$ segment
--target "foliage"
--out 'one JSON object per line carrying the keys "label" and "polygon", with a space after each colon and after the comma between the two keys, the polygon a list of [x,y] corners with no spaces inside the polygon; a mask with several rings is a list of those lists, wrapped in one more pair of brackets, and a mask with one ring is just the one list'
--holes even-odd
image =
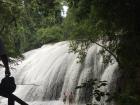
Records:
{"label": "foliage", "polygon": [[[70,44],[70,50],[80,54],[78,57],[82,60],[78,62],[84,61],[84,57],[86,56],[86,52],[92,43],[94,43],[102,47],[103,51],[100,52],[104,55],[108,52],[115,58],[119,65],[120,69],[120,83],[118,87],[119,92],[122,97],[126,96],[134,96],[138,100],[140,99],[139,95],[140,93],[139,82],[140,82],[139,78],[140,58],[140,42],[139,44],[140,39],[139,34],[140,17],[139,13],[140,7],[140,0],[80,0],[0,0],[0,37],[4,42],[9,56],[16,56],[23,52],[40,46],[45,43],[54,42],[68,39],[72,40]],[[61,17],[62,1],[64,5],[68,5],[69,9],[67,17],[65,19]],[[111,61],[111,57],[107,56],[104,56],[106,62]],[[99,43],[99,40],[102,40],[102,43]],[[121,104],[125,104],[125,102]]]}
{"label": "foliage", "polygon": [[[86,105],[96,105],[94,103],[96,102],[92,102],[93,96],[97,102],[104,103],[102,100],[102,98],[109,97],[110,95],[110,93],[102,90],[101,91],[101,87],[102,89],[106,87],[107,85],[107,81],[99,81],[96,79],[91,79],[89,80],[84,83],[82,83],[82,85],[76,87],[76,89],[78,89],[85,88],[87,93],[89,90],[89,93],[85,94],[85,97],[88,97],[84,100],[86,100]],[[107,98],[106,103],[108,100]],[[88,98],[90,99],[87,99]]]}
{"label": "foliage", "polygon": [[[103,54],[105,54],[104,52],[108,52],[115,58],[119,65],[119,70],[120,74],[119,81],[120,82],[117,87],[117,93],[118,91],[123,98],[125,93],[126,94],[129,101],[129,96],[133,96],[138,101],[130,104],[139,104],[138,100],[139,100],[140,99],[139,94],[140,92],[139,85],[138,85],[140,81],[139,76],[140,72],[138,68],[140,67],[140,54],[139,56],[140,50],[138,46],[140,46],[139,40],[140,41],[139,33],[140,34],[139,30],[140,22],[139,12],[140,6],[140,1],[138,0],[85,0],[66,0],[68,3],[69,8],[68,15],[64,21],[64,25],[66,28],[64,31],[66,30],[71,33],[66,33],[66,36],[73,40],[77,40],[72,44],[72,50],[81,54],[81,53],[85,56],[81,57],[81,58],[85,57],[86,51],[88,49],[83,49],[83,47],[79,48],[76,44],[82,43],[84,44],[86,40],[89,43],[94,43],[100,46],[104,49]],[[126,105],[127,101],[121,103],[122,105]],[[99,40],[102,40],[102,43],[98,43]],[[110,44],[106,45],[107,41]],[[89,46],[90,44],[86,45]],[[124,91],[127,90],[128,92]]]}
{"label": "foliage", "polygon": [[[61,9],[62,7],[60,3],[56,1],[46,1],[40,0],[42,1],[34,0],[1,0],[0,3],[0,35],[1,39],[3,39],[9,56],[16,56],[24,52],[34,48],[38,47],[42,45],[44,41],[43,36],[47,38],[48,36],[42,35],[38,35],[40,31],[40,30],[45,29],[49,30],[50,27],[49,35],[52,38],[46,39],[45,43],[46,42],[48,42],[47,40],[49,40],[60,41],[63,36],[60,36],[60,30],[62,30],[58,28],[58,25],[62,23]],[[56,33],[59,32],[59,34],[57,37]],[[50,35],[51,34],[55,34],[54,36]],[[41,39],[38,37],[42,37]]]}
{"label": "foliage", "polygon": [[91,41],[91,43],[96,42],[100,39],[104,41],[105,42],[110,41],[110,45],[108,46],[107,47],[104,43],[101,45],[105,46],[105,48],[110,50],[115,56],[115,57],[118,57],[117,60],[120,64],[119,58],[120,60],[119,56],[117,56],[117,51],[118,51],[120,47],[119,42],[122,37],[128,33],[132,32],[137,32],[138,30],[136,31],[136,27],[138,27],[139,23],[134,22],[137,20],[138,20],[137,13],[137,11],[139,7],[139,1],[135,0],[137,1],[117,0],[113,1],[109,0],[87,0],[67,0],[70,8],[69,9],[67,18],[66,18],[64,23],[67,23],[65,27],[70,27],[67,29],[71,29],[69,30],[72,31],[65,36],[70,36],[70,39],[77,40],[84,40]]}
{"label": "foliage", "polygon": [[45,28],[41,28],[38,30],[37,31],[37,37],[36,37],[38,42],[42,45],[47,43],[61,41],[59,40],[63,40],[63,35],[62,37],[63,33],[62,29],[58,26],[53,26],[51,27]]}

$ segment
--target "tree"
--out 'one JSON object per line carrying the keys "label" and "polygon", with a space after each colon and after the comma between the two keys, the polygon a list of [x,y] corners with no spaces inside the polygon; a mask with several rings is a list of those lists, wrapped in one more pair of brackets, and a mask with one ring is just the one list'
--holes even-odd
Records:
{"label": "tree", "polygon": [[38,30],[42,29],[43,28],[53,27],[55,25],[57,26],[61,24],[62,20],[61,13],[61,4],[58,2],[54,0],[50,1],[46,1],[42,0],[41,1],[37,0],[11,0],[7,1],[1,0],[0,3],[0,37],[4,40],[9,57],[10,56],[15,56],[19,55],[24,52],[41,46],[40,43],[37,38],[42,36],[37,35]]}
{"label": "tree", "polygon": [[[138,12],[140,8],[140,1],[138,0],[106,0],[67,0],[69,7],[68,15],[65,23],[66,23],[67,27],[71,27],[71,31],[67,36],[74,40],[78,40],[80,42],[74,42],[75,44],[84,43],[90,43],[84,45],[88,46],[93,42],[95,43],[102,47],[112,55],[115,57],[119,64],[120,69],[120,73],[121,75],[118,81],[120,82],[118,85],[118,90],[120,94],[126,94],[129,96],[135,97],[138,101],[140,98],[138,94],[140,93],[139,85],[138,85],[140,81],[138,78],[139,76],[139,72],[138,68],[140,67],[140,55],[138,54],[140,51],[139,47],[140,43],[139,44],[140,39],[139,34],[140,34],[139,29],[140,21],[139,12]],[[73,45],[72,48],[73,50],[77,51],[76,47],[75,46],[77,45]],[[96,42],[100,41],[98,40],[102,40],[102,45]],[[73,20],[73,23],[69,23],[69,20]],[[107,47],[106,42],[110,43]],[[80,52],[82,51],[85,52],[85,50],[81,49]],[[125,103],[119,103],[122,104],[127,104]],[[89,47],[84,47],[87,48]],[[82,53],[85,54],[87,53]]]}

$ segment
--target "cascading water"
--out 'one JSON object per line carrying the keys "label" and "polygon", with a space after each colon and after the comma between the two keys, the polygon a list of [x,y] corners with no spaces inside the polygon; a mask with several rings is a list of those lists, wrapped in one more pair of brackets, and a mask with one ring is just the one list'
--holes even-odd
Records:
{"label": "cascading water", "polygon": [[83,64],[79,63],[77,63],[77,55],[72,53],[69,53],[69,43],[67,42],[58,42],[60,43],[45,45],[38,49],[33,50],[28,52],[23,55],[25,55],[25,59],[22,63],[18,68],[18,71],[16,77],[16,83],[19,84],[25,84],[23,85],[18,85],[17,89],[14,94],[15,94],[24,100],[32,103],[32,105],[47,105],[59,105],[63,105],[62,101],[64,93],[68,94],[73,93],[75,98],[74,97],[75,102],[82,103],[83,97],[83,92],[79,90],[77,90],[74,88],[87,80],[92,78],[96,78],[100,80],[105,80],[109,83],[108,88],[111,83],[113,79],[112,75],[117,68],[117,63],[109,64],[106,67],[103,63],[103,58],[99,52],[102,48],[96,45],[92,45],[89,49],[86,56],[85,61]]}

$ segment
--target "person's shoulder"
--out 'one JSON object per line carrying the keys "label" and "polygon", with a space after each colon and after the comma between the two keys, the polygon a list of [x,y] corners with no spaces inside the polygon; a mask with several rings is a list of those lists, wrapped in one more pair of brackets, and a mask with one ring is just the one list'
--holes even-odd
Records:
{"label": "person's shoulder", "polygon": [[10,76],[12,77],[5,77],[1,80],[4,81],[14,81],[15,80],[14,77]]}

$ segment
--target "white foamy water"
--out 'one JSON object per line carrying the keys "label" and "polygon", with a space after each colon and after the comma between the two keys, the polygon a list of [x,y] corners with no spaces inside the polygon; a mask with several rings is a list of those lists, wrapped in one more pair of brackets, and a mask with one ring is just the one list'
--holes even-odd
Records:
{"label": "white foamy water", "polygon": [[30,104],[31,105],[63,105],[62,98],[63,100],[63,95],[65,92],[68,96],[68,94],[73,93],[75,98],[74,99],[75,103],[80,103],[80,105],[82,105],[81,103],[83,99],[83,94],[84,93],[79,90],[77,90],[74,88],[87,80],[92,78],[96,78],[100,80],[107,80],[109,85],[110,85],[113,78],[112,76],[117,67],[116,63],[112,64],[108,64],[106,67],[103,63],[103,58],[99,53],[100,49],[102,48],[96,45],[92,45],[89,49],[86,56],[85,61],[83,64],[77,63],[77,55],[72,53],[68,53],[69,47],[69,43],[67,42],[60,42],[55,44],[45,45],[42,47],[38,49],[30,51],[24,54],[25,56],[25,60],[20,65],[17,70],[18,71],[16,77],[16,83],[19,84],[14,94],[16,95],[25,101],[29,102]]}

